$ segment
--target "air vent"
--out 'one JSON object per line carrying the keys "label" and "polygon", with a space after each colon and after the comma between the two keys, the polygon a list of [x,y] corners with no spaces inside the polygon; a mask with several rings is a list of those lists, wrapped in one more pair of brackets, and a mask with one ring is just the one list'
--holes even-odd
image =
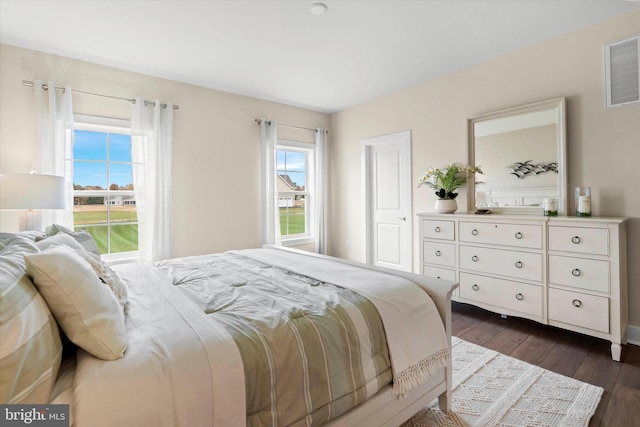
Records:
{"label": "air vent", "polygon": [[640,103],[640,34],[632,37],[610,43],[605,45],[606,108],[611,108],[632,105]]}

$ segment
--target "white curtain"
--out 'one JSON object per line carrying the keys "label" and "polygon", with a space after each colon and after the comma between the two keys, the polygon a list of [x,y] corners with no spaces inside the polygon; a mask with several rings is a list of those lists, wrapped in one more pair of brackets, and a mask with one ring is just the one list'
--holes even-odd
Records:
{"label": "white curtain", "polygon": [[277,201],[276,166],[277,126],[275,121],[269,121],[263,118],[260,123],[261,123],[262,181],[261,197],[262,205],[262,244],[272,244],[281,245],[279,210]]}
{"label": "white curtain", "polygon": [[32,170],[40,174],[61,176],[65,177],[65,210],[44,210],[34,211],[31,225],[32,229],[42,230],[54,223],[73,228],[73,124],[72,91],[70,86],[65,86],[63,90],[56,90],[54,81],[45,82],[47,90],[44,89],[42,81],[37,80],[33,82],[35,113],[35,134],[36,140],[33,159]]}
{"label": "white curtain", "polygon": [[316,237],[315,242],[315,252],[323,254],[327,254],[328,247],[327,242],[327,221],[328,215],[327,204],[328,200],[327,167],[327,131],[322,128],[317,128],[315,134],[315,171],[316,177],[315,200],[314,208],[315,212],[314,228],[313,233]]}
{"label": "white curtain", "polygon": [[131,125],[133,174],[134,188],[138,218],[138,237],[139,257],[141,262],[152,262],[173,257],[172,212],[172,157],[173,135],[173,103],[150,102],[138,97],[132,105],[132,118]]}

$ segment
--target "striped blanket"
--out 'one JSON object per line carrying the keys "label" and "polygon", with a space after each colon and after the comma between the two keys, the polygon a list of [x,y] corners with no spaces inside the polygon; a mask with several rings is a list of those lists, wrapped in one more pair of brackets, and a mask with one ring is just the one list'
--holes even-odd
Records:
{"label": "striped blanket", "polygon": [[244,365],[247,415],[247,426],[280,425],[319,425],[346,412],[377,392],[391,381],[390,361],[382,323],[374,306],[366,299],[351,291],[263,264],[257,261],[231,254],[217,254],[209,256],[188,258],[189,262],[173,261],[162,263],[161,268],[169,270],[175,285],[206,313],[224,326],[237,344]]}
{"label": "striped blanket", "polygon": [[[359,293],[310,276],[296,273],[287,268],[279,268],[261,258],[265,252],[258,250],[184,258],[159,262],[158,267],[167,272],[176,287],[230,334],[239,349],[245,372],[247,426],[280,425],[319,425],[348,411],[376,393],[395,378],[392,368],[384,324],[374,304]],[[434,363],[422,372],[423,377],[446,358],[437,355]]]}

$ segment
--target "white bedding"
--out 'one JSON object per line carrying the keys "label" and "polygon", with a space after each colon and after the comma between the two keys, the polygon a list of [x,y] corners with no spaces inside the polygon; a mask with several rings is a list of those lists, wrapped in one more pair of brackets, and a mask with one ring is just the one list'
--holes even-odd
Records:
{"label": "white bedding", "polygon": [[[213,322],[173,285],[166,275],[154,267],[128,264],[117,267],[117,271],[129,286],[129,302],[126,315],[128,349],[123,358],[115,361],[102,361],[79,349],[73,384],[72,419],[76,427],[125,426],[245,426],[245,383],[241,357],[233,340],[225,330]],[[406,280],[395,278],[404,283],[405,289],[400,291],[386,279],[377,283],[372,282],[372,272],[337,264],[328,269],[325,263],[298,255],[295,263],[307,276],[322,275],[318,278],[343,286],[345,279],[356,281],[352,288],[371,300],[379,310],[388,336],[394,376],[404,375],[402,387],[396,393],[402,394],[415,385],[424,381],[428,373],[446,365],[448,358],[448,346],[442,321],[432,301],[422,289],[406,290]],[[262,258],[276,265],[286,263],[279,252],[274,250],[249,250],[254,259]],[[391,297],[391,304],[384,304],[385,294]],[[402,299],[402,304],[392,307]]]}
{"label": "white bedding", "polygon": [[74,384],[73,416],[75,425],[80,427],[119,426],[155,426],[245,426],[245,404],[244,375],[241,360],[235,344],[226,331],[214,324],[171,284],[167,277],[152,267],[140,265],[123,265],[116,270],[128,282],[130,294],[127,314],[128,348],[124,358],[106,363],[79,349]]}

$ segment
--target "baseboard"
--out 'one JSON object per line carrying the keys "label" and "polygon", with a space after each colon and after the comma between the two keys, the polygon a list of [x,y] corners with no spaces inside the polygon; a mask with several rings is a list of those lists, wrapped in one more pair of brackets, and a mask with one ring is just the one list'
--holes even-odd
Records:
{"label": "baseboard", "polygon": [[631,344],[638,345],[640,346],[640,327],[636,326],[628,325],[627,330],[627,342]]}

